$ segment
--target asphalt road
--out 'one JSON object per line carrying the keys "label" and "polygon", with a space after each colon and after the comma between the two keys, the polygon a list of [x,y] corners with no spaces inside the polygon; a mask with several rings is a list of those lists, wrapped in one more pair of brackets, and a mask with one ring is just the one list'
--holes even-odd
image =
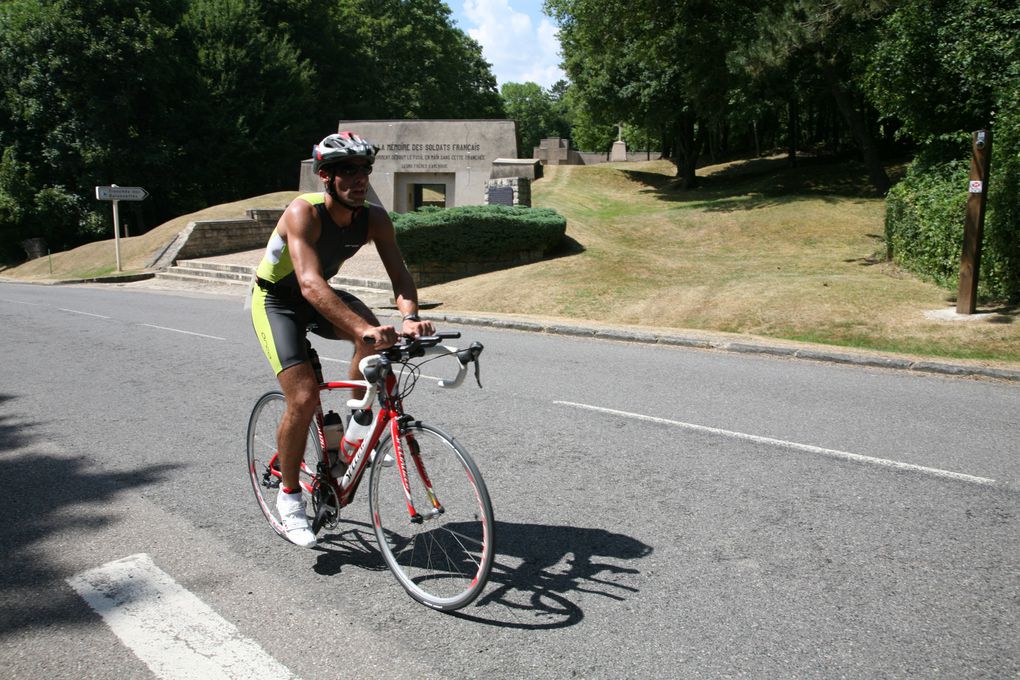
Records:
{"label": "asphalt road", "polygon": [[[0,459],[10,474],[1,502],[0,676],[16,678],[157,678],[67,582],[76,574],[139,553],[294,674],[304,678],[562,678],[877,677],[1014,678],[1020,675],[1020,446],[1020,384],[767,357],[466,327],[464,339],[484,342],[482,384],[444,391],[424,379],[406,405],[415,416],[454,432],[480,464],[497,512],[498,561],[488,588],[477,604],[456,615],[441,615],[411,601],[385,569],[367,523],[367,499],[356,500],[342,528],[314,552],[292,547],[274,535],[257,510],[244,471],[244,429],[254,399],[275,385],[238,298],[104,287],[0,285]],[[348,350],[339,343],[319,342],[321,355],[342,361]],[[345,363],[326,362],[327,371],[346,372]]]}

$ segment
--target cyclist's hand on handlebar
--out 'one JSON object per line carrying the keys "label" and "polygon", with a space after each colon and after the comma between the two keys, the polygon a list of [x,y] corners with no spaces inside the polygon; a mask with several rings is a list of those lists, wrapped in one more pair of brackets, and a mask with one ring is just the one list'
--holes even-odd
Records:
{"label": "cyclist's hand on handlebar", "polygon": [[411,320],[404,320],[402,327],[402,335],[414,338],[433,335],[435,332],[434,324],[428,320],[415,321]]}
{"label": "cyclist's hand on handlebar", "polygon": [[385,349],[397,343],[398,335],[394,327],[392,325],[384,326],[372,327],[362,332],[362,338],[364,342],[376,349]]}

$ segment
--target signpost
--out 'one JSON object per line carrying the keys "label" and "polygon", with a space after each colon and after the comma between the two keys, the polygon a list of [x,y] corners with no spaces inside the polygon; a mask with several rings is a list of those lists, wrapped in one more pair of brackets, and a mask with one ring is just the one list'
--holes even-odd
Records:
{"label": "signpost", "polygon": [[991,132],[987,130],[979,130],[973,133],[973,147],[969,186],[969,193],[966,212],[957,301],[957,313],[964,315],[975,314],[985,209],[987,196],[991,153]]}
{"label": "signpost", "polygon": [[121,272],[121,265],[119,241],[120,234],[119,213],[119,200],[138,201],[144,200],[149,194],[143,187],[122,187],[115,184],[108,186],[96,186],[96,199],[101,200],[107,200],[112,201],[113,207],[114,228],[115,236],[116,266],[117,271]]}

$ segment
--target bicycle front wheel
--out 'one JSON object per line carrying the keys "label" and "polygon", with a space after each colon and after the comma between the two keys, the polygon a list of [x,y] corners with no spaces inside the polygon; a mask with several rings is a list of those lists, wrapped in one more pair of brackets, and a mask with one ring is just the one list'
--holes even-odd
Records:
{"label": "bicycle front wheel", "polygon": [[[281,484],[281,476],[277,451],[277,432],[286,407],[285,397],[280,391],[273,391],[265,394],[258,400],[251,414],[247,431],[247,456],[248,472],[257,503],[274,530],[286,540],[286,533],[276,509],[276,500]],[[310,495],[306,487],[311,484],[321,453],[321,446],[314,422],[310,425],[308,436],[305,443],[304,462],[301,468],[300,479],[306,504],[306,512],[310,513],[314,510]],[[309,516],[310,523],[314,517]]]}
{"label": "bicycle front wheel", "polygon": [[[483,479],[471,457],[453,438],[436,428],[413,422],[401,434],[399,443],[406,466],[408,487],[415,512],[411,513],[398,465],[372,464],[369,499],[375,533],[385,562],[406,591],[419,602],[442,611],[456,610],[472,602],[484,588],[494,561],[494,519],[492,507]],[[385,454],[397,457],[392,436],[388,432],[378,443],[375,461],[382,461]]]}

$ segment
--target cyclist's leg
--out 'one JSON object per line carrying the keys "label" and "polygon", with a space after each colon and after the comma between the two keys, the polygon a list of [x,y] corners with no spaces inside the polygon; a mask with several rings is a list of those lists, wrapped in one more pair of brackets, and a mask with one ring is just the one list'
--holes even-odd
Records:
{"label": "cyclist's leg", "polygon": [[286,399],[286,408],[279,426],[277,437],[283,486],[294,490],[300,482],[298,473],[303,456],[307,432],[313,416],[318,398],[318,385],[307,354],[305,335],[308,322],[313,316],[314,309],[304,300],[285,300],[269,294],[256,287],[253,292],[252,305],[253,326],[264,351],[277,376]]}
{"label": "cyclist's leg", "polygon": [[286,399],[286,407],[279,426],[277,436],[283,487],[290,489],[298,489],[300,465],[304,455],[308,429],[314,414],[318,398],[318,384],[310,363],[306,361],[283,369],[277,376]]}
{"label": "cyclist's leg", "polygon": [[[361,338],[357,338],[342,329],[335,327],[318,314],[317,322],[318,328],[315,332],[319,335],[331,339],[340,339],[350,341],[355,346],[349,370],[348,377],[354,380],[362,380],[363,376],[358,367],[361,360],[366,357],[376,353],[374,347],[365,343]],[[352,294],[338,289],[332,289],[342,302],[373,326],[378,326],[379,322],[376,316],[364,302]],[[351,395],[355,398],[362,398],[364,390],[354,390]]]}

